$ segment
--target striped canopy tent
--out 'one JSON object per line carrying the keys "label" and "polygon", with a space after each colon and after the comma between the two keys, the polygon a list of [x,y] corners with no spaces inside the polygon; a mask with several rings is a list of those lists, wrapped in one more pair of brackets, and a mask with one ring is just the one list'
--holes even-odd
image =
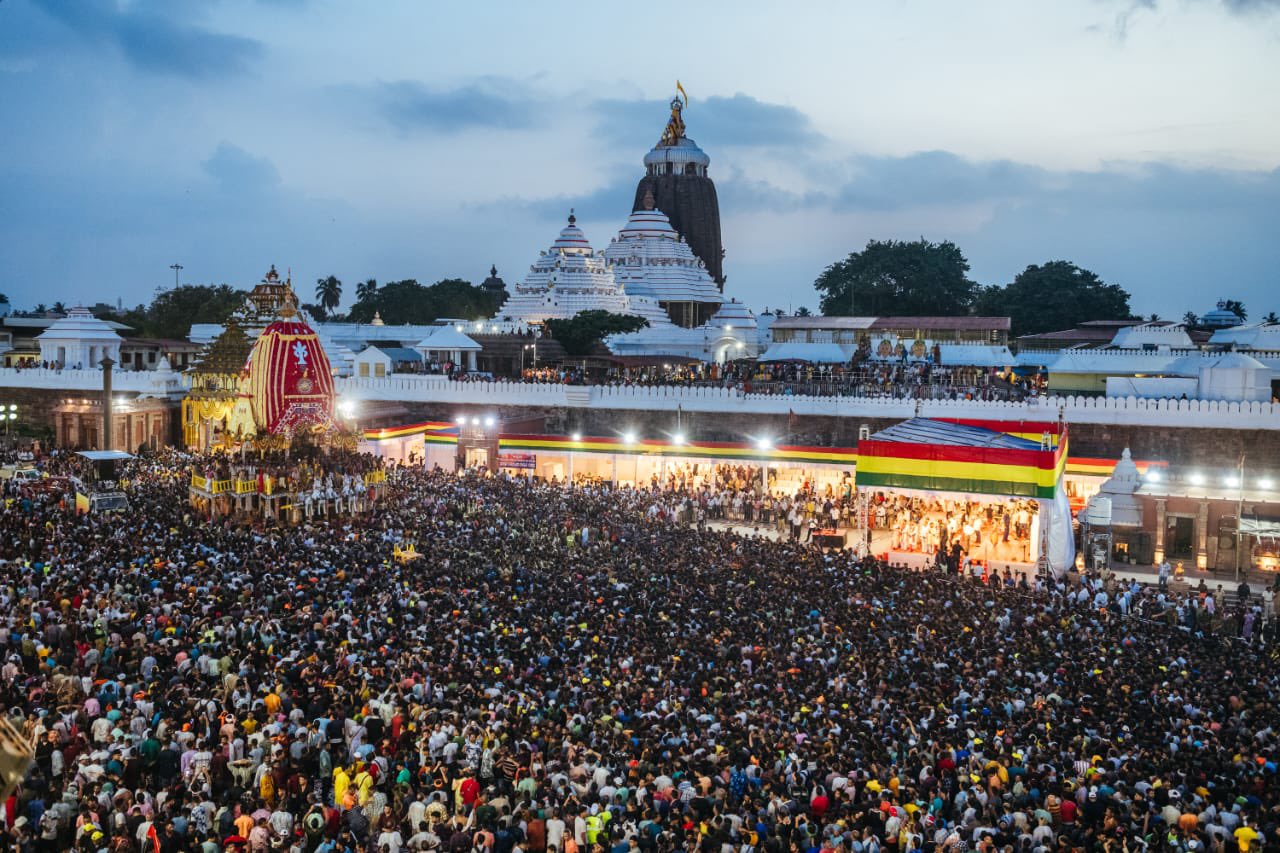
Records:
{"label": "striped canopy tent", "polygon": [[305,322],[292,316],[269,324],[255,342],[246,364],[249,391],[255,423],[260,434],[291,436],[304,429],[321,430],[337,429],[334,417],[334,385],[329,361],[316,334]]}
{"label": "striped canopy tent", "polygon": [[1001,421],[975,421],[916,417],[881,431],[858,443],[857,486],[956,493],[975,497],[1036,499],[1039,505],[1042,536],[1036,550],[1055,573],[1064,573],[1074,559],[1071,510],[1062,482],[1067,460],[1067,437],[1065,425],[1053,422]]}
{"label": "striped canopy tent", "polygon": [[1003,431],[964,422],[916,417],[881,431],[858,443],[857,483],[865,485],[1052,500],[1057,494],[1066,460],[1066,442],[1059,440],[1057,424],[1010,422]]}

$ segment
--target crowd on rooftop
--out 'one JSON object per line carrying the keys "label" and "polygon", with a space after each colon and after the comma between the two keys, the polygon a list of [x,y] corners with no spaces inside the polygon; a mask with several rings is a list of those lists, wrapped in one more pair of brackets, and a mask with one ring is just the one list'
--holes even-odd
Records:
{"label": "crowd on rooftop", "polygon": [[[792,362],[760,363],[749,359],[717,363],[673,361],[632,366],[620,365],[602,369],[588,369],[571,364],[524,368],[512,381],[539,384],[599,385],[627,387],[677,386],[734,389],[737,393],[794,396],[842,396],[914,399],[1018,400],[1042,391],[1042,377],[1031,375],[1021,376],[996,368],[942,366],[929,362],[854,360],[847,364],[823,364]],[[494,381],[491,375],[460,372],[453,377],[460,381]]]}
{"label": "crowd on rooftop", "polygon": [[[567,487],[528,480],[401,468],[388,474],[389,498],[373,512],[287,528],[204,522],[186,509],[181,475],[204,461],[170,452],[129,462],[130,510],[77,516],[51,493],[20,497],[8,482],[0,523],[0,708],[37,750],[31,772],[0,809],[0,849],[19,851],[445,851],[457,853],[907,853],[911,851],[1252,851],[1280,844],[1280,670],[1275,619],[1263,619],[1245,639],[1188,618],[1197,596],[1107,580],[984,584],[950,574],[917,572],[799,542],[681,524],[679,495],[652,488]],[[402,565],[390,555],[411,541],[423,558]]]}

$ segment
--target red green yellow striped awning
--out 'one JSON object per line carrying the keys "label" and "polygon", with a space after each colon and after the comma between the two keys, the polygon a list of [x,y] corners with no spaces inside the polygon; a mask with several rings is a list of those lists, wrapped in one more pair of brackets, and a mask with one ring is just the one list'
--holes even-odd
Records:
{"label": "red green yellow striped awning", "polygon": [[1057,424],[984,422],[980,425],[952,420],[915,418],[882,431],[859,443],[857,485],[1051,499],[1055,497],[1067,460],[1067,435]]}
{"label": "red green yellow striped awning", "polygon": [[857,448],[820,447],[797,445],[783,445],[763,447],[755,444],[705,441],[677,443],[673,441],[638,439],[631,443],[620,437],[583,437],[576,441],[571,437],[529,434],[503,434],[500,438],[500,448],[504,451],[555,452],[574,452],[712,459],[723,461],[790,462],[853,465],[857,459]]}

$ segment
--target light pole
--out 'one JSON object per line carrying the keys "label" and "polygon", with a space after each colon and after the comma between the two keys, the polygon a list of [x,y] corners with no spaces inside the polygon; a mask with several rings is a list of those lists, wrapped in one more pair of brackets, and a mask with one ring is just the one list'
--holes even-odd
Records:
{"label": "light pole", "polygon": [[170,265],[170,269],[174,270],[175,276],[175,288],[179,287],[179,274],[182,269],[184,269],[183,265],[177,263]]}
{"label": "light pole", "polygon": [[1242,541],[1242,529],[1243,523],[1242,512],[1243,504],[1244,470],[1245,455],[1242,451],[1238,461],[1237,484],[1238,489],[1237,498],[1235,557],[1235,580],[1238,585],[1240,581],[1240,557]]}
{"label": "light pole", "polygon": [[17,417],[18,404],[9,404],[6,409],[0,407],[0,419],[5,420],[5,433],[7,437],[10,434],[11,424]]}

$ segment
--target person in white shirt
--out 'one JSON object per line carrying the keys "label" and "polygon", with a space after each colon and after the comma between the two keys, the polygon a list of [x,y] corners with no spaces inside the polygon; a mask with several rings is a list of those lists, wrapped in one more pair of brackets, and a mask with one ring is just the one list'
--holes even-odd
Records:
{"label": "person in white shirt", "polygon": [[559,851],[563,849],[563,838],[566,831],[566,825],[557,811],[555,815],[546,821],[546,841],[548,850],[554,850]]}

